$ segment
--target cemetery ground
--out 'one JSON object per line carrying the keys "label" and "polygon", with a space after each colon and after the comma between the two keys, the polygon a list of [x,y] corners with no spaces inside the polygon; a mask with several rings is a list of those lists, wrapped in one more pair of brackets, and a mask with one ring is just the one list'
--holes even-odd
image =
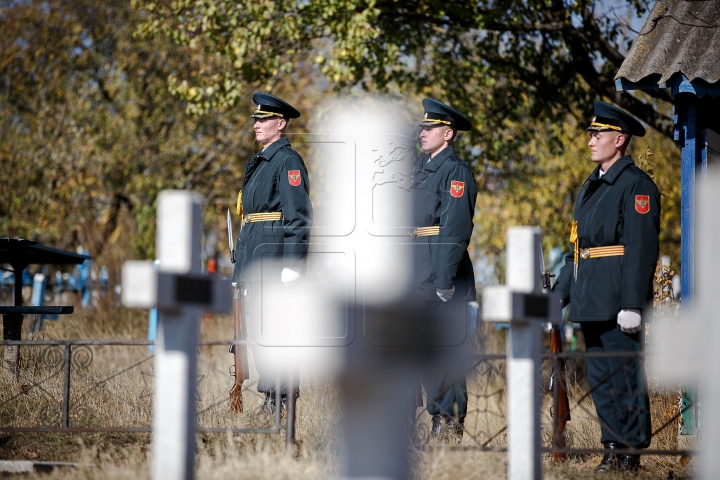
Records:
{"label": "cemetery ground", "polygon": [[[284,434],[198,434],[196,479],[261,478],[304,480],[341,477],[341,415],[337,390],[331,381],[303,376],[297,408],[296,448],[291,452],[286,451]],[[430,418],[424,409],[418,409],[418,425],[413,450],[413,479],[493,479],[506,477],[506,452],[478,451],[478,447],[505,449],[505,411],[504,360],[482,363],[469,378],[470,405],[466,425],[467,433],[462,440],[428,440]],[[8,475],[8,478],[88,479],[107,478],[132,480],[150,478],[150,433],[1,433],[0,438],[0,460],[20,460],[72,462],[77,466],[57,468],[48,473]],[[73,389],[92,393],[70,398],[83,406],[90,426],[149,426],[152,407],[152,362],[146,346],[92,346],[90,365],[85,376],[73,375]],[[244,385],[245,412],[239,416],[230,412],[226,398],[232,381],[227,372],[232,359],[225,346],[199,348],[198,421],[201,427],[271,427],[272,419],[261,411],[261,397],[254,393],[255,377]],[[42,334],[43,339],[91,339],[134,340],[146,338],[147,314],[103,304],[95,309],[77,309],[75,314],[56,322],[45,322]],[[553,463],[549,454],[543,456],[543,479],[693,478],[694,462],[675,456],[643,456],[641,472],[632,475],[596,476],[592,473],[600,455],[572,454],[564,465]],[[567,362],[572,418],[566,429],[569,448],[599,448],[599,428],[589,396],[578,407],[574,404],[588,389],[582,362]],[[0,423],[4,425],[38,425],[47,394],[3,376],[0,385]],[[677,413],[677,393],[651,391],[654,430]],[[220,315],[201,320],[201,340],[226,340],[232,338],[232,317]],[[42,376],[43,356],[41,348],[23,347],[22,366],[28,374]],[[485,353],[504,353],[505,332],[485,324]],[[652,449],[678,449],[677,425],[675,421],[653,439]],[[543,395],[543,446],[549,446],[551,432],[550,395]],[[61,390],[62,376],[43,385],[51,393]],[[140,362],[137,366],[109,380],[97,382]],[[17,394],[20,401],[6,402]],[[544,381],[550,368],[544,368]]]}

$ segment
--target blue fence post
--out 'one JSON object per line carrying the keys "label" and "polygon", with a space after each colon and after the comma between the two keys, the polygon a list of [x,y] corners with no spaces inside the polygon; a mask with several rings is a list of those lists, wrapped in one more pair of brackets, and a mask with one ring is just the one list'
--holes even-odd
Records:
{"label": "blue fence post", "polygon": [[45,275],[41,273],[36,273],[33,278],[33,284],[31,300],[31,305],[36,306],[44,306],[45,295],[46,287]]}
{"label": "blue fence post", "polygon": [[[33,278],[33,282],[31,300],[31,306],[44,306],[46,287],[45,275],[42,273],[36,273]],[[41,330],[44,317],[42,314],[37,314],[35,322],[30,322],[28,326],[29,330],[29,334],[32,339],[35,333]]]}
{"label": "blue fence post", "polygon": [[55,275],[54,288],[54,292],[57,293],[64,291],[65,289],[64,283],[61,271],[60,270],[56,270]]}
{"label": "blue fence post", "polygon": [[[705,129],[698,122],[697,96],[691,93],[677,93],[675,97],[675,124],[674,139],[681,148],[681,289],[681,305],[691,307],[694,295],[694,273],[695,259],[694,255],[695,239],[695,196],[697,183],[705,180],[707,165],[707,160],[705,146]],[[691,407],[683,410],[681,428],[681,434],[686,435],[693,434],[698,424],[699,412],[697,402],[697,392],[691,388],[683,389],[682,405]]]}
{"label": "blue fence post", "polygon": [[[91,305],[90,273],[91,269],[91,260],[87,259],[78,267],[79,285],[79,289],[82,295],[82,305],[84,309]],[[82,248],[78,248],[78,253],[89,255],[89,251]]]}
{"label": "blue fence post", "polygon": [[[148,338],[149,341],[155,341],[157,333],[158,313],[156,306],[149,310]],[[148,345],[149,352],[154,352],[154,345]]]}
{"label": "blue fence post", "polygon": [[[155,342],[157,334],[158,314],[158,310],[156,306],[149,310],[148,333],[148,340]],[[158,270],[159,268],[159,261],[155,259],[154,264],[155,269]],[[150,353],[154,352],[154,345],[149,345],[148,348]]]}
{"label": "blue fence post", "polygon": [[695,191],[698,169],[698,144],[696,136],[697,126],[697,109],[693,98],[688,94],[676,96],[675,131],[675,140],[679,143],[681,149],[681,292],[683,304],[688,305],[692,300],[694,292],[694,229]]}

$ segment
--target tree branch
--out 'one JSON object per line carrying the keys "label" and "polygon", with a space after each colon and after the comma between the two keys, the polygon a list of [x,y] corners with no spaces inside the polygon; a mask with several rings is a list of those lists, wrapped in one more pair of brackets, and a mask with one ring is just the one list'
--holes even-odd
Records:
{"label": "tree branch", "polygon": [[101,255],[110,237],[116,229],[118,225],[119,215],[122,204],[126,204],[131,211],[133,207],[133,203],[127,196],[117,191],[113,196],[108,219],[103,230],[102,241],[94,250],[94,255],[99,256]]}
{"label": "tree branch", "polygon": [[[610,44],[602,33],[595,17],[591,12],[588,16],[584,15],[585,26],[588,28],[588,35],[583,35],[584,39],[583,40],[587,42],[597,50],[617,68],[620,68],[626,57]],[[581,32],[576,29],[579,34]],[[587,8],[585,11],[589,11]]]}
{"label": "tree branch", "polygon": [[215,159],[216,157],[215,153],[211,151],[212,152],[207,152],[205,156],[201,162],[193,171],[188,174],[184,183],[183,188],[187,189],[191,189],[195,185],[196,177],[206,170]]}
{"label": "tree branch", "polygon": [[488,22],[480,27],[485,30],[500,32],[510,31],[511,32],[553,32],[562,31],[575,28],[571,25],[563,22],[556,22],[544,23],[536,22],[524,24],[514,24],[494,22]]}

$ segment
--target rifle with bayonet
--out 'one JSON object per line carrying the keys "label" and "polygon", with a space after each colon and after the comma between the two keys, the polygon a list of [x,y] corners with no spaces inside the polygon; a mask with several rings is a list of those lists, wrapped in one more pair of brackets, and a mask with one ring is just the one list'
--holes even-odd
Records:
{"label": "rifle with bayonet", "polygon": [[[567,393],[566,386],[565,363],[563,358],[555,358],[553,361],[553,366],[549,382],[548,389],[553,395],[553,408],[551,413],[554,421],[553,436],[553,441],[552,445],[553,449],[562,449],[566,448],[565,434],[565,428],[567,423],[570,419],[569,399]],[[553,355],[562,353],[562,341],[559,322],[557,324],[553,323],[550,332],[550,351]],[[551,291],[552,285],[552,278],[556,275],[546,271],[542,248],[540,252],[542,283],[543,289],[547,292]],[[554,452],[554,461],[563,461],[567,460],[567,453]]]}
{"label": "rifle with bayonet", "polygon": [[[248,377],[247,347],[244,345],[238,345],[232,344],[229,351],[234,355],[234,363],[230,369],[230,374],[234,379],[234,383],[230,391],[230,405],[231,411],[239,413],[243,411],[243,403],[241,390],[243,381]],[[238,284],[233,287],[234,300],[233,305],[234,329],[234,334],[233,341],[246,339],[245,326],[243,313],[242,284]],[[231,254],[231,262],[236,263],[236,254],[233,243],[233,236],[230,210],[228,209],[227,213],[228,235]]]}

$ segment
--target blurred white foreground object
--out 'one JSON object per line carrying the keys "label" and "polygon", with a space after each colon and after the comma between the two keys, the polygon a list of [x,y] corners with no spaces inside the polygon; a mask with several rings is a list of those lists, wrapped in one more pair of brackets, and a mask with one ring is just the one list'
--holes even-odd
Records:
{"label": "blurred white foreground object", "polygon": [[720,237],[720,223],[717,218],[716,208],[720,203],[720,178],[709,171],[705,184],[698,185],[696,202],[697,210],[695,227],[696,263],[695,299],[683,298],[681,319],[656,319],[654,346],[655,362],[649,363],[650,374],[657,377],[670,388],[679,385],[698,388],[698,396],[702,398],[703,418],[700,477],[707,480],[720,478],[720,457],[716,453],[720,448],[720,383],[717,379],[717,373],[720,369],[720,351],[717,347],[717,340],[720,336],[720,324],[717,317],[718,282],[717,277],[720,267],[720,250],[717,244]]}
{"label": "blurred white foreground object", "polygon": [[[409,232],[412,226],[409,186],[415,154],[415,142],[412,126],[403,120],[397,108],[388,108],[388,99],[339,100],[330,106],[317,130],[329,133],[317,159],[325,159],[314,191],[337,193],[330,196],[318,195],[312,251],[343,252],[343,263],[333,260],[333,277],[326,277],[327,282],[336,286],[338,309],[350,318],[348,334],[352,339],[343,350],[344,368],[340,378],[343,415],[345,478],[406,479],[409,472],[409,418],[414,418],[405,392],[410,392],[419,374],[419,361],[401,349],[375,346],[369,344],[367,326],[372,321],[381,328],[388,326],[409,312],[406,302],[412,269]],[[337,142],[345,142],[345,156],[330,154],[337,149]],[[384,340],[390,331],[375,331],[375,339]],[[342,190],[335,188],[336,182],[345,182]],[[345,295],[349,289],[358,295]]]}
{"label": "blurred white foreground object", "polygon": [[283,284],[287,285],[299,279],[301,275],[298,272],[288,268],[284,268],[281,273],[281,280]]}

